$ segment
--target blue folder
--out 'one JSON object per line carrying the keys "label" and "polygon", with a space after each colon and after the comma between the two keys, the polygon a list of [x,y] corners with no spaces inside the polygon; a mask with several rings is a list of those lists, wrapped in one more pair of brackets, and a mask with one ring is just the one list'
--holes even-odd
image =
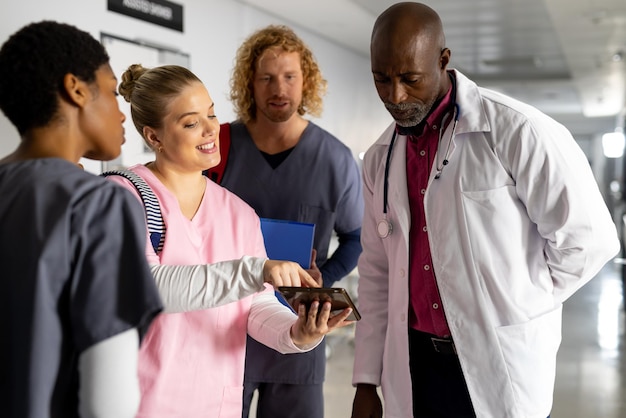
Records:
{"label": "blue folder", "polygon": [[315,224],[265,218],[261,218],[261,228],[265,244],[267,254],[270,259],[293,261],[299,263],[302,268],[306,269],[310,268],[311,254],[312,254]]}

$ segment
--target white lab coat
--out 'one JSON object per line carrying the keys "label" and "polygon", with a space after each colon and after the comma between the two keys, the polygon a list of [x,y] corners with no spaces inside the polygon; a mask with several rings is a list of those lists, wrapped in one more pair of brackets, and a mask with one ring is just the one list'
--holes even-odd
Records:
{"label": "white lab coat", "polygon": [[[425,212],[434,270],[446,315],[476,414],[485,418],[546,418],[551,411],[557,352],[561,339],[562,303],[595,275],[619,250],[617,231],[597,186],[585,155],[565,128],[536,109],[505,96],[479,87],[456,70],[452,70],[457,80],[457,101],[460,113],[456,134],[450,145],[449,160],[439,179],[435,179],[436,168],[434,163],[425,196]],[[359,261],[359,309],[363,317],[356,327],[356,346],[353,382],[382,385],[385,418],[406,418],[412,416],[412,403],[408,348],[408,246],[410,215],[406,178],[406,137],[399,135],[393,148],[389,173],[388,219],[393,223],[393,232],[386,238],[379,238],[376,225],[383,217],[383,190],[385,161],[394,126],[392,124],[366,154],[363,167],[365,214],[362,229],[363,252]],[[451,133],[451,123],[442,137],[441,153],[446,149]]]}

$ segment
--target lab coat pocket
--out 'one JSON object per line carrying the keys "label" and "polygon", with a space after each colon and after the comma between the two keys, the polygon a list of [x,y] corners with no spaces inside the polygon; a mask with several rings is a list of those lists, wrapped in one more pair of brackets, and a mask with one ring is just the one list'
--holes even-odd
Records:
{"label": "lab coat pocket", "polygon": [[560,304],[559,307],[549,312],[524,323],[499,327],[495,328],[504,360],[509,373],[510,382],[519,410],[517,416],[536,416],[540,413],[546,413],[550,411],[556,370],[556,356],[561,340],[561,329],[562,307]]}
{"label": "lab coat pocket", "polygon": [[[463,191],[463,198],[462,203],[468,238],[471,242],[473,257],[479,260],[491,260],[495,259],[510,260],[519,257],[518,250],[525,242],[528,231],[532,227],[525,213],[525,209],[517,197],[513,186],[508,185],[496,189],[476,191]],[[484,263],[488,266],[492,263]]]}
{"label": "lab coat pocket", "polygon": [[219,418],[241,418],[242,403],[243,395],[243,386],[233,386],[231,387],[225,387],[223,393],[219,416]]}

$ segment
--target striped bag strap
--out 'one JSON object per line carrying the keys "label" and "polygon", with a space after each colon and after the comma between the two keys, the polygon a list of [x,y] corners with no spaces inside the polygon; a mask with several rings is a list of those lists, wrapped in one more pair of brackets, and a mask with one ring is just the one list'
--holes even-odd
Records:
{"label": "striped bag strap", "polygon": [[150,236],[150,241],[157,255],[162,251],[164,242],[166,228],[162,216],[159,202],[152,189],[145,181],[145,180],[135,173],[129,170],[109,170],[100,175],[106,177],[112,175],[122,176],[131,182],[137,190],[142,200],[145,209],[148,228]]}

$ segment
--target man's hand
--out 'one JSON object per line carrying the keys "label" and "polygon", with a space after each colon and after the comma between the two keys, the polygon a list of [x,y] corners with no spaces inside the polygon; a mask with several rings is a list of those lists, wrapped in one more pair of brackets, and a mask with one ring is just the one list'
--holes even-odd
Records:
{"label": "man's hand", "polygon": [[323,283],[322,273],[319,269],[316,264],[316,249],[312,249],[312,255],[310,264],[310,268],[306,270],[312,278],[316,280],[318,284],[317,288],[318,287],[321,287]]}
{"label": "man's hand", "polygon": [[376,389],[376,386],[369,384],[357,384],[357,387],[354,399],[351,418],[382,418],[383,414],[382,403]]}
{"label": "man's hand", "polygon": [[296,262],[276,260],[267,260],[263,267],[263,275],[264,281],[271,284],[275,288],[282,286],[309,287],[320,287],[317,281],[305,270]]}

